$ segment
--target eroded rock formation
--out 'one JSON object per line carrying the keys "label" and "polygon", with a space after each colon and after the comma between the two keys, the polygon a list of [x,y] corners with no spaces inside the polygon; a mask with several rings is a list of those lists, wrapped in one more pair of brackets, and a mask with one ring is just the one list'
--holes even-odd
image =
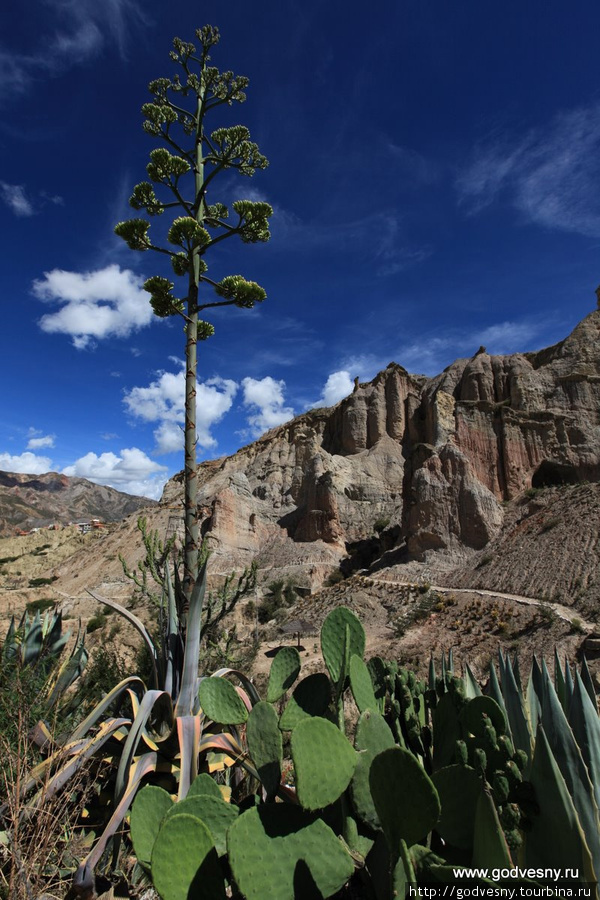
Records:
{"label": "eroded rock formation", "polygon": [[[470,359],[459,359],[434,379],[412,375],[395,362],[333,408],[313,410],[275,429],[234,455],[201,466],[199,502],[203,533],[208,534],[224,569],[245,564],[258,555],[264,565],[300,567],[314,587],[345,552],[348,544],[373,536],[375,523],[396,525],[397,542],[409,556],[421,558],[431,550],[455,555],[484,547],[503,526],[503,504],[531,486],[600,479],[600,311],[593,311],[562,342],[539,352],[491,357],[483,347]],[[165,488],[164,502],[173,502],[181,493],[180,475]]]}

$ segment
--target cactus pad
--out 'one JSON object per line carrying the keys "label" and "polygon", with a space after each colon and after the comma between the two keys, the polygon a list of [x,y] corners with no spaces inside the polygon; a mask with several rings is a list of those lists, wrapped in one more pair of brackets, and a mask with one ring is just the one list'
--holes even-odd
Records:
{"label": "cactus pad", "polygon": [[149,865],[153,847],[163,819],[168,812],[174,805],[171,797],[166,791],[159,787],[148,785],[138,792],[131,813],[131,837],[138,860],[143,864]]}
{"label": "cactus pad", "polygon": [[355,746],[359,752],[355,771],[351,784],[351,793],[354,806],[360,819],[372,829],[381,829],[381,824],[375,808],[372,796],[369,778],[371,764],[376,755],[385,750],[395,746],[395,740],[389,727],[381,715],[375,712],[368,710],[361,715],[356,729]]}
{"label": "cactus pad", "polygon": [[464,706],[460,716],[460,720],[467,731],[479,738],[484,738],[486,725],[491,724],[495,730],[497,735],[505,735],[507,731],[506,717],[497,702],[490,697],[481,695],[473,698]]}
{"label": "cactus pad", "polygon": [[218,677],[208,677],[201,681],[198,694],[202,709],[209,718],[216,722],[224,724],[240,724],[245,723],[248,717],[248,710],[232,684],[224,678]]}
{"label": "cactus pad", "polygon": [[300,655],[295,647],[283,647],[274,658],[270,671],[266,698],[268,702],[275,702],[281,698],[286,691],[290,688],[297,678],[300,671],[301,665]]}
{"label": "cactus pad", "polygon": [[234,878],[241,892],[249,900],[292,900],[317,896],[326,898],[337,892],[353,874],[354,866],[352,858],[330,828],[322,821],[289,804],[272,804],[254,808],[243,813],[230,828],[227,837],[229,860]]}
{"label": "cactus pad", "polygon": [[278,725],[278,717],[273,707],[267,701],[260,701],[253,708],[249,716],[247,724],[247,738],[249,751],[262,783],[267,793],[268,798],[274,797],[280,784],[283,755],[283,746],[282,735]]}
{"label": "cactus pad", "polygon": [[377,710],[378,706],[374,691],[370,673],[368,668],[361,657],[353,655],[350,660],[349,672],[351,689],[356,705],[361,713],[368,709]]}
{"label": "cactus pad", "polygon": [[474,769],[460,764],[456,764],[440,769],[433,774],[432,779],[439,796],[441,804],[441,815],[436,830],[447,843],[456,848],[470,850],[473,846],[476,810],[479,798],[482,792],[482,782]]}
{"label": "cactus pad", "polygon": [[195,778],[190,787],[186,796],[186,799],[202,795],[208,795],[220,798],[222,797],[221,791],[218,785],[210,775],[206,773],[201,773]]}
{"label": "cactus pad", "polygon": [[153,883],[162,900],[185,900],[193,896],[195,900],[225,900],[225,886],[214,845],[208,828],[199,818],[186,814],[168,817],[161,828],[154,845],[151,862]]}
{"label": "cactus pad", "polygon": [[393,858],[396,858],[400,850],[400,841],[404,840],[409,846],[426,837],[438,821],[440,813],[440,801],[435,787],[419,763],[410,752],[398,747],[383,751],[375,757],[370,768],[370,783],[374,804]]}
{"label": "cactus pad", "polygon": [[280,719],[279,728],[283,731],[291,731],[303,720],[310,717],[324,715],[331,698],[331,688],[330,681],[324,673],[316,673],[306,677],[297,685]]}
{"label": "cactus pad", "polygon": [[206,794],[188,798],[173,805],[167,814],[167,820],[175,816],[184,814],[194,816],[202,821],[207,826],[219,857],[226,852],[226,831],[238,815],[238,808],[226,802],[221,798]]}
{"label": "cactus pad", "polygon": [[[323,623],[321,631],[321,647],[323,657],[332,680],[337,685],[347,674],[345,667],[345,659],[356,655],[362,658],[364,654],[366,639],[364,629],[357,616],[350,610],[343,606],[336,608],[328,615]],[[346,638],[346,629],[348,629],[348,642]]]}
{"label": "cactus pad", "polygon": [[347,787],[354,773],[357,760],[356,752],[343,733],[332,723],[324,719],[316,717],[307,719],[299,723],[292,733],[291,748],[296,777],[297,796],[304,809],[313,810],[321,809],[337,800]]}

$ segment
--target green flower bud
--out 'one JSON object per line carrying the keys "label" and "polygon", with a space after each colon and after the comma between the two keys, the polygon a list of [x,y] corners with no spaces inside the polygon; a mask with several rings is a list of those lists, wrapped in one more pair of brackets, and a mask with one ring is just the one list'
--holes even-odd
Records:
{"label": "green flower bud", "polygon": [[214,335],[215,331],[213,326],[210,323],[200,320],[198,322],[198,340],[206,340]]}
{"label": "green flower bud", "polygon": [[170,243],[188,248],[195,247],[201,248],[207,245],[210,241],[210,235],[193,217],[180,217],[175,220],[170,228],[167,236]]}
{"label": "green flower bud", "polygon": [[114,229],[114,233],[123,238],[130,249],[144,251],[149,248],[150,242],[147,233],[150,226],[149,222],[141,218],[137,218],[118,223]]}

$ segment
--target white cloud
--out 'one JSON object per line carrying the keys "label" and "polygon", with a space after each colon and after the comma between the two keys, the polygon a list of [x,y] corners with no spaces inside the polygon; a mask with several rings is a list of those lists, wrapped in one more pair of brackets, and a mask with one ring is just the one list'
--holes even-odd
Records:
{"label": "white cloud", "polygon": [[560,113],[546,129],[535,129],[519,139],[493,139],[478,147],[470,164],[459,176],[457,183],[460,199],[471,213],[476,213],[504,196],[528,221],[552,229],[574,232],[593,237],[600,237],[600,105]]}
{"label": "white cloud", "polygon": [[[185,370],[175,373],[163,372],[146,387],[134,387],[124,395],[124,402],[129,412],[134,416],[147,422],[159,422],[158,428],[154,432],[157,453],[167,453],[180,450],[184,445],[183,427],[185,419]],[[197,383],[197,424],[198,446],[208,448],[216,446],[216,441],[210,431],[231,408],[238,386],[234,381],[215,377],[203,383]]]}
{"label": "white cloud", "polygon": [[106,452],[98,455],[91,451],[62,470],[66,476],[84,478],[97,484],[109,486],[126,493],[144,496],[154,499],[159,499],[167,477],[167,468],[150,459],[142,450],[134,447],[121,450],[119,456],[111,452]]}
{"label": "white cloud", "polygon": [[328,377],[323,389],[322,395],[315,405],[328,407],[335,405],[353,391],[354,383],[349,371],[345,370],[341,370],[330,374]]}
{"label": "white cloud", "polygon": [[95,339],[111,337],[126,337],[151,323],[154,317],[149,301],[149,295],[141,287],[143,279],[128,270],[122,270],[116,265],[110,265],[103,269],[82,273],[72,272],[56,269],[44,274],[44,278],[33,282],[33,292],[40,300],[63,304],[59,311],[43,315],[39,323],[44,332],[68,334],[77,350],[92,346]]}
{"label": "white cloud", "polygon": [[31,437],[27,444],[27,450],[38,450],[44,448],[53,448],[55,443],[55,434],[38,437]]}
{"label": "white cloud", "polygon": [[284,380],[278,381],[269,376],[259,380],[249,377],[244,378],[242,382],[243,392],[243,405],[257,411],[248,415],[247,420],[255,437],[270,429],[292,419],[295,411],[290,407],[284,407],[284,394],[285,384]]}
{"label": "white cloud", "polygon": [[29,217],[34,215],[34,209],[32,204],[25,194],[24,186],[20,185],[12,185],[5,182],[0,182],[0,195],[3,201],[12,211],[18,217]]}
{"label": "white cloud", "polygon": [[0,470],[9,472],[29,474],[43,474],[51,470],[52,462],[51,458],[38,456],[30,452],[24,452],[19,455],[11,455],[7,453],[0,453]]}

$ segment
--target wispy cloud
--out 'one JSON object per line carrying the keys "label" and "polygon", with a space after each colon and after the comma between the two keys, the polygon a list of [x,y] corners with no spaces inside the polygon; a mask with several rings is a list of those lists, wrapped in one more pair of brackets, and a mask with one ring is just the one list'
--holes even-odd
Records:
{"label": "wispy cloud", "polygon": [[32,203],[26,195],[24,185],[14,185],[4,182],[0,182],[0,195],[3,201],[17,217],[29,217],[34,215],[35,211]]}
{"label": "wispy cloud", "polygon": [[134,0],[105,0],[101,4],[91,0],[47,0],[46,7],[53,14],[54,22],[47,32],[37,35],[37,46],[41,49],[33,53],[0,46],[0,76],[3,86],[3,98],[14,97],[27,92],[40,77],[54,77],[95,57],[108,47],[115,47],[122,58],[126,58],[126,50],[130,35],[133,31],[146,23],[147,19],[140,4]]}
{"label": "wispy cloud", "polygon": [[600,104],[562,112],[545,128],[534,129],[518,138],[494,135],[476,148],[471,161],[460,174],[456,183],[460,201],[470,214],[476,214],[499,199],[508,202],[528,221],[552,229],[572,232],[594,237],[600,236]]}

